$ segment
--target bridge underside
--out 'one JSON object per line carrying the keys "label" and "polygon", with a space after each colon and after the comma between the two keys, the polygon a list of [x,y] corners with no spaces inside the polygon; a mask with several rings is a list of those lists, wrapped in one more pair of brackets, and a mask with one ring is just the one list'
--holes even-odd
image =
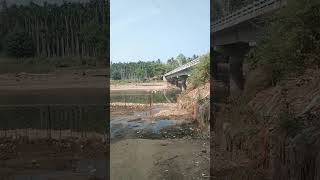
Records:
{"label": "bridge underside", "polygon": [[221,46],[239,43],[243,42],[247,43],[251,43],[256,44],[257,40],[262,38],[263,36],[263,29],[260,27],[263,27],[263,24],[261,23],[261,19],[257,18],[257,19],[242,23],[229,28],[215,33],[215,46]]}
{"label": "bridge underside", "polygon": [[186,81],[189,76],[190,76],[192,71],[191,68],[187,68],[189,69],[186,69],[182,71],[172,74],[168,76],[164,77],[164,80],[171,84],[176,86],[180,88],[180,89],[184,91],[184,89],[185,91],[187,86]]}
{"label": "bridge underside", "polygon": [[256,45],[257,42],[263,38],[264,33],[263,26],[264,26],[261,16],[260,18],[256,18],[249,21],[244,22],[223,30],[214,33],[214,41],[215,47],[213,47],[215,50],[223,55],[224,61],[228,62],[228,66],[230,77],[230,94],[238,94],[242,92],[244,85],[245,80],[243,74],[243,62],[247,53],[248,53],[251,47]]}

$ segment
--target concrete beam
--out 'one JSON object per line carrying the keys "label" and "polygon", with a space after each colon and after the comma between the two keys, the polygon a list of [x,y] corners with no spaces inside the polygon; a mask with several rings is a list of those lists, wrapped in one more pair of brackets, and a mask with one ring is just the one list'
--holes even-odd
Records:
{"label": "concrete beam", "polygon": [[242,42],[249,43],[253,44],[262,39],[264,30],[259,27],[262,26],[261,22],[259,23],[257,19],[256,21],[252,21],[243,23],[215,33],[215,45],[218,46],[226,45],[231,44],[240,43]]}

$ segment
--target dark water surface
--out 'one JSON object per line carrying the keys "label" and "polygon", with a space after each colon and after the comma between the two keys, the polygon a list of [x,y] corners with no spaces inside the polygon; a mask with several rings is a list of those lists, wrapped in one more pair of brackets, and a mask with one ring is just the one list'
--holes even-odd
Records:
{"label": "dark water surface", "polygon": [[110,102],[117,102],[136,103],[146,104],[151,102],[155,103],[173,103],[177,101],[177,95],[182,91],[178,90],[165,90],[150,92],[148,91],[136,90],[134,91],[111,91],[110,98]]}

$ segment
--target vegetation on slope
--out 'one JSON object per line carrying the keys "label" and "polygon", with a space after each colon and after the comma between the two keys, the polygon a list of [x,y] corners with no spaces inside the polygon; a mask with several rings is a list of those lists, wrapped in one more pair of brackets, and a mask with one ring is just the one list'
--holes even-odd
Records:
{"label": "vegetation on slope", "polygon": [[267,69],[271,72],[272,80],[273,82],[277,82],[289,76],[301,74],[307,67],[316,67],[320,65],[320,59],[319,55],[320,51],[320,1],[316,0],[308,0],[304,1],[298,0],[287,0],[287,6],[279,11],[270,21],[270,25],[268,28],[267,35],[263,41],[252,51],[248,59],[248,61],[252,68],[262,67],[262,68]]}
{"label": "vegetation on slope", "polygon": [[207,82],[209,81],[210,77],[210,55],[209,53],[205,55],[201,57],[200,56],[200,61],[195,67],[193,70],[191,75],[189,79],[190,79],[190,82],[193,88],[195,88],[201,85],[203,85]]}

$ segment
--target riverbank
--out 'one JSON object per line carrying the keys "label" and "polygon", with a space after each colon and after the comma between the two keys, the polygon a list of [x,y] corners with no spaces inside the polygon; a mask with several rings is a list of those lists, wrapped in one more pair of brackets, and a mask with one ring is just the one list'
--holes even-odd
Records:
{"label": "riverbank", "polygon": [[[213,131],[214,137],[210,138],[217,148],[211,148],[213,155],[217,160],[214,162],[213,171],[216,179],[226,178],[231,179],[237,179],[240,177],[245,180],[257,179],[261,180],[268,179],[317,179],[320,166],[317,164],[319,156],[319,140],[320,94],[320,74],[319,69],[308,69],[301,75],[283,80],[274,86],[268,85],[268,80],[270,83],[270,74],[265,73],[262,69],[258,68],[249,72],[246,79],[245,88],[241,97],[233,97],[227,110],[216,113],[215,124]],[[310,169],[305,167],[313,167]]]}
{"label": "riverbank", "polygon": [[157,91],[173,89],[178,89],[172,85],[171,85],[166,82],[156,82],[152,83],[152,82],[150,83],[137,83],[119,84],[111,84],[110,86],[110,90],[113,91]]}
{"label": "riverbank", "polygon": [[108,70],[104,68],[92,69],[80,70],[70,69],[58,70],[54,72],[42,74],[26,73],[16,73],[0,74],[0,104],[5,105],[12,104],[10,105],[25,104],[100,104],[105,103],[107,98],[106,89],[108,85],[108,80],[106,75]]}
{"label": "riverbank", "polygon": [[53,72],[47,73],[27,73],[23,72],[17,73],[10,73],[0,74],[0,90],[28,89],[32,90],[41,89],[48,89],[69,88],[90,87],[95,88],[93,87],[100,88],[106,88],[108,84],[107,74],[108,70],[105,68],[97,68],[95,69],[63,69],[57,70]]}

